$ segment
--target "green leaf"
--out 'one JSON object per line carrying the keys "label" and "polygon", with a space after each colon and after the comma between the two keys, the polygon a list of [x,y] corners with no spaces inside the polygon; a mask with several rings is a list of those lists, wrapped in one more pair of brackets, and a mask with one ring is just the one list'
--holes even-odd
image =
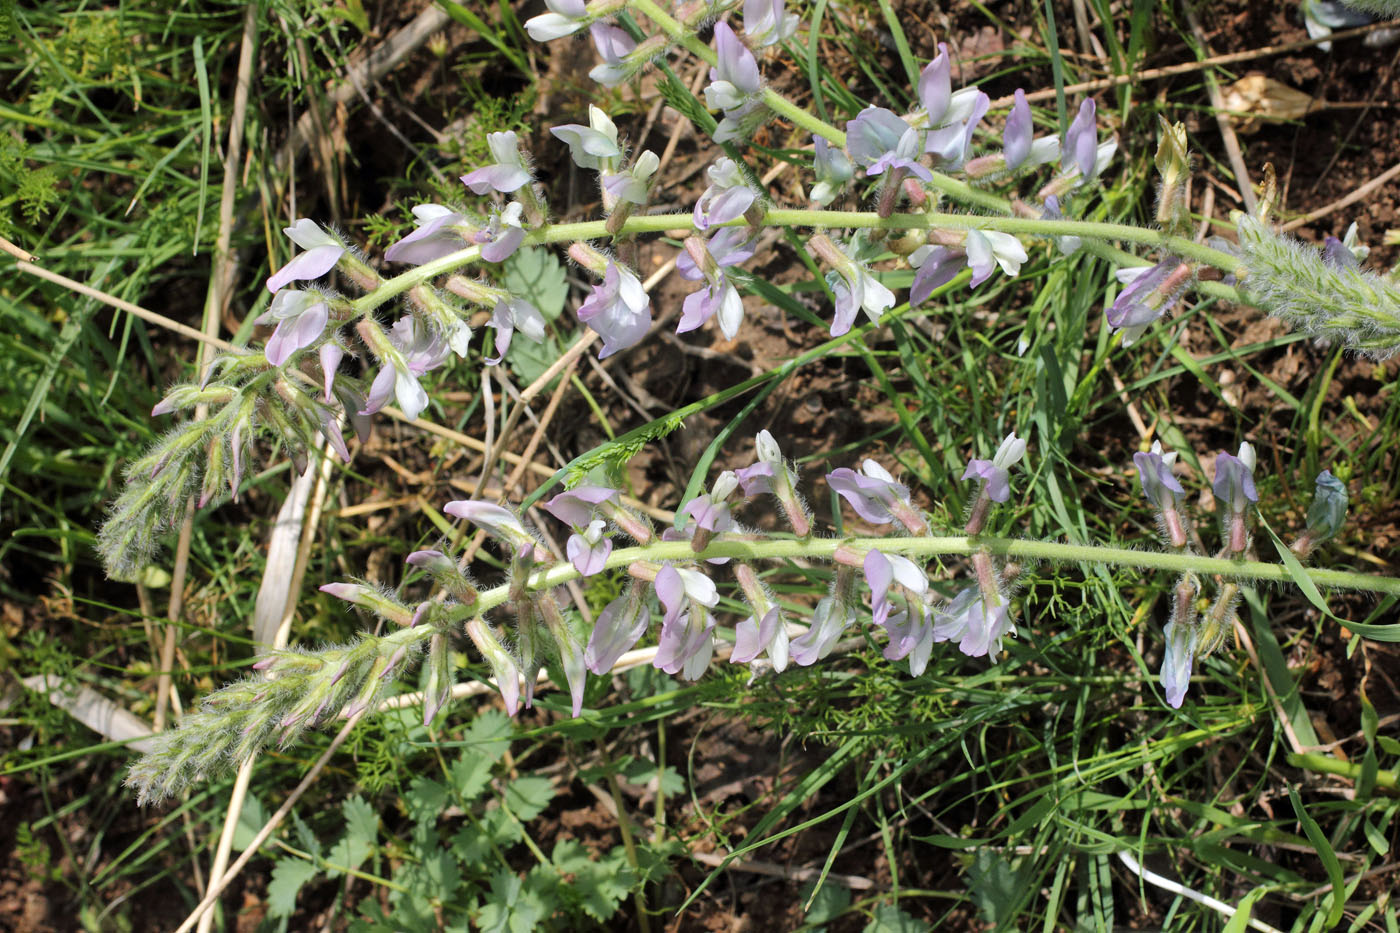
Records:
{"label": "green leaf", "polygon": [[1007,921],[1009,915],[1021,901],[1024,893],[1024,872],[1017,870],[1003,857],[983,848],[977,852],[968,871],[968,889],[972,900],[978,906],[987,925],[993,928],[998,928]]}
{"label": "green leaf", "polygon": [[[350,869],[357,869],[373,850],[378,837],[378,814],[361,796],[355,795],[345,800],[341,806],[346,825],[345,835],[331,848],[326,860],[334,865]],[[339,869],[327,869],[332,876],[340,874]]]}
{"label": "green leaf", "polygon": [[802,890],[799,900],[805,903],[810,897],[811,903],[803,919],[807,924],[816,925],[828,923],[839,917],[849,908],[852,898],[850,889],[827,880],[813,896],[812,891],[815,881],[808,882]]}
{"label": "green leaf", "polygon": [[317,868],[313,863],[294,857],[289,857],[278,860],[272,870],[267,892],[267,904],[269,915],[273,917],[288,917],[295,911],[297,895],[301,887],[317,874]]}
{"label": "green leaf", "polygon": [[1342,917],[1346,898],[1346,889],[1345,878],[1340,862],[1322,829],[1306,810],[1296,788],[1290,785],[1288,791],[1293,808],[1306,834],[1313,845],[1327,873],[1332,886],[1329,909],[1326,920],[1326,928],[1330,929],[1336,926]]}
{"label": "green leaf", "polygon": [[1226,925],[1222,933],[1242,933],[1249,928],[1253,905],[1266,893],[1267,889],[1263,887],[1256,887],[1247,894],[1238,905],[1236,912]]}
{"label": "green leaf", "polygon": [[863,933],[922,933],[930,928],[927,924],[906,914],[893,904],[883,904],[875,909],[871,920],[864,929]]}
{"label": "green leaf", "polygon": [[603,859],[596,859],[576,840],[564,840],[557,843],[551,859],[559,874],[573,876],[562,889],[563,895],[595,920],[605,922],[613,916],[619,904],[628,894],[636,879],[622,847],[616,847],[609,856]]}
{"label": "green leaf", "polygon": [[512,813],[523,822],[528,822],[545,809],[553,798],[555,793],[552,781],[547,778],[536,776],[524,776],[510,783],[506,789],[506,800]]}
{"label": "green leaf", "polygon": [[255,795],[250,793],[246,797],[236,825],[233,841],[234,848],[241,852],[247,849],[269,818],[270,814]]}
{"label": "green leaf", "polygon": [[547,321],[553,322],[563,310],[567,294],[565,269],[553,252],[537,247],[525,247],[518,250],[504,262],[502,285],[514,296],[528,300],[540,311]]}
{"label": "green leaf", "polygon": [[418,823],[436,824],[448,799],[448,789],[442,784],[434,780],[419,776],[412,781],[404,798],[404,804],[411,818]]}

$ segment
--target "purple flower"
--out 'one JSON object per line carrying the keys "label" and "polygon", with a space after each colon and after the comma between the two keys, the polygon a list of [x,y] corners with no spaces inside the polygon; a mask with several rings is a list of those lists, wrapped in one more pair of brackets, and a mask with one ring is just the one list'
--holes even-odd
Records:
{"label": "purple flower", "polygon": [[478,500],[455,500],[444,505],[444,512],[470,522],[507,545],[515,557],[522,558],[529,556],[535,549],[537,543],[515,512],[502,506]]}
{"label": "purple flower", "polygon": [[1117,270],[1120,280],[1128,276],[1133,276],[1106,313],[1107,322],[1112,329],[1123,329],[1123,346],[1131,345],[1151,324],[1171,311],[1184,293],[1191,277],[1192,269],[1176,256],[1169,256],[1153,266]]}
{"label": "purple flower", "polygon": [[467,217],[448,208],[435,204],[422,204],[412,209],[417,227],[414,231],[387,249],[384,256],[387,261],[404,262],[418,265],[438,259],[464,248],[465,244],[462,232],[457,229],[457,225],[470,225]]}
{"label": "purple flower", "polygon": [[919,132],[890,110],[872,106],[865,109],[854,119],[846,123],[847,147],[854,162],[865,168],[867,176],[877,176],[893,169],[905,169],[927,182],[932,180],[931,172],[916,161],[921,152]]}
{"label": "purple flower", "polygon": [[617,174],[603,174],[601,181],[603,189],[614,202],[623,201],[642,206],[647,203],[652,177],[659,167],[659,159],[651,150],[642,152],[631,167]]}
{"label": "purple flower", "polygon": [[588,577],[603,571],[613,547],[611,539],[605,535],[606,522],[598,519],[589,523],[586,529],[571,536],[566,543],[566,553],[569,560],[581,576]]}
{"label": "purple flower", "polygon": [[585,665],[595,674],[602,675],[610,671],[620,657],[634,646],[650,625],[651,617],[640,587],[635,584],[626,593],[610,602],[603,610],[597,619],[584,654]]}
{"label": "purple flower", "polygon": [[907,259],[916,272],[910,291],[909,300],[911,307],[918,307],[931,296],[932,292],[953,279],[966,265],[967,255],[964,250],[942,246],[924,245],[915,250]]}
{"label": "purple flower", "polygon": [[1028,257],[1018,238],[1012,235],[995,231],[971,230],[967,233],[965,247],[967,262],[973,273],[970,285],[975,288],[988,278],[999,265],[1006,274],[1013,277],[1019,273],[1021,265]]}
{"label": "purple flower", "polygon": [[758,460],[750,466],[739,470],[735,474],[742,487],[744,496],[749,497],[766,493],[776,497],[792,525],[794,533],[805,538],[811,531],[811,517],[809,511],[796,490],[797,473],[786,461],[773,435],[768,430],[762,430],[756,435],[755,450]]}
{"label": "purple flower", "polygon": [[883,312],[895,304],[895,295],[874,277],[863,265],[851,259],[849,253],[822,233],[809,239],[808,246],[833,267],[825,279],[835,298],[835,312],[830,333],[833,337],[849,333],[858,312],[863,309],[872,321],[878,322]]}
{"label": "purple flower", "polygon": [[511,193],[528,183],[531,177],[520,155],[518,137],[511,131],[488,133],[487,142],[495,163],[461,176],[461,181],[477,195],[484,195],[493,190],[503,193]]}
{"label": "purple flower", "polygon": [[1164,632],[1168,649],[1163,658],[1160,681],[1166,695],[1167,702],[1174,708],[1180,709],[1189,685],[1193,658],[1198,643],[1199,629],[1194,625],[1185,625],[1174,621],[1167,624]]}
{"label": "purple flower", "polygon": [[1095,167],[1097,146],[1096,103],[1091,97],[1082,102],[1077,114],[1066,133],[1062,154],[1062,165],[1067,171],[1076,168],[1085,179],[1092,179]]}
{"label": "purple flower", "polygon": [[714,28],[717,63],[710,70],[710,84],[703,89],[709,108],[722,110],[724,114],[714,133],[715,142],[724,142],[739,139],[745,135],[752,118],[761,108],[761,80],[756,61],[752,53],[737,37],[726,23],[720,22]]}
{"label": "purple flower", "polygon": [[478,617],[469,620],[464,628],[480,653],[491,667],[508,714],[513,716],[519,710],[521,673],[515,658],[507,651],[493,627],[482,618]]}
{"label": "purple flower", "polygon": [[952,95],[941,126],[933,125],[925,137],[924,151],[935,155],[950,167],[962,166],[970,154],[973,136],[977,126],[990,108],[990,100],[986,94],[974,88],[965,88]]}
{"label": "purple flower", "polygon": [[730,657],[731,663],[750,663],[760,654],[766,652],[774,669],[779,672],[785,669],[789,660],[789,642],[778,606],[771,606],[760,617],[752,615],[735,626],[735,643]]}
{"label": "purple flower", "polygon": [[475,242],[481,243],[481,257],[488,262],[503,262],[516,251],[524,239],[525,233],[522,223],[523,205],[518,202],[513,202],[500,211],[493,211],[487,229],[478,233],[473,237]]}
{"label": "purple flower", "polygon": [[636,49],[636,42],[623,29],[601,22],[595,22],[590,27],[590,35],[597,50],[604,60],[603,64],[594,67],[588,74],[591,79],[607,87],[614,87],[626,79],[633,69],[626,57]]}
{"label": "purple flower", "polygon": [[598,513],[600,505],[607,502],[615,504],[619,503],[619,491],[610,488],[595,486],[580,486],[556,495],[542,506],[558,519],[575,528],[587,527]]}
{"label": "purple flower", "polygon": [[1184,488],[1171,472],[1177,457],[1177,452],[1164,453],[1161,444],[1158,440],[1152,444],[1151,452],[1135,452],[1133,459],[1139,474],[1140,483],[1144,494],[1155,507],[1162,510],[1179,508]]}
{"label": "purple flower", "polygon": [[715,534],[722,533],[732,529],[734,525],[728,500],[738,488],[739,483],[736,475],[731,471],[723,471],[715,480],[709,493],[697,495],[682,506],[680,514],[688,516],[698,527]]}
{"label": "purple flower", "polygon": [[922,606],[922,598],[928,588],[927,576],[923,570],[907,558],[896,554],[886,555],[876,549],[867,553],[864,562],[864,571],[872,596],[872,615],[876,624],[883,626],[896,606],[890,596],[890,587],[896,584],[916,597],[918,604]]}
{"label": "purple flower", "polygon": [[[743,304],[737,290],[723,270],[752,258],[756,238],[747,238],[748,230],[740,227],[723,228],[706,243],[696,238],[687,238],[686,249],[677,259],[677,271],[684,278],[691,280],[706,280],[707,286],[687,296],[683,303],[683,313],[677,328],[678,334],[699,328],[711,317],[717,315],[721,330],[727,338],[733,339],[743,320]],[[696,254],[702,260],[697,265]]]}
{"label": "purple flower", "polygon": [[268,279],[266,285],[269,291],[275,293],[289,282],[316,279],[330,271],[348,249],[337,237],[323,229],[310,219],[303,218],[297,220],[282,232],[305,251],[292,259]]}
{"label": "purple flower", "polygon": [[489,323],[496,330],[495,339],[496,357],[484,360],[489,365],[498,365],[508,352],[514,331],[518,330],[525,336],[538,344],[545,338],[546,322],[542,315],[534,305],[524,298],[512,298],[498,299]]}
{"label": "purple flower", "polygon": [[694,209],[694,226],[703,232],[712,225],[721,224],[741,217],[755,201],[758,193],[749,187],[738,166],[732,159],[722,157],[706,170],[710,183],[699,199]]}
{"label": "purple flower", "polygon": [[828,655],[852,620],[849,608],[843,601],[831,596],[822,598],[815,608],[809,631],[791,641],[789,647],[791,659],[801,666],[810,666]]}
{"label": "purple flower", "polygon": [[267,312],[260,316],[256,323],[267,325],[276,323],[276,329],[266,344],[264,352],[269,364],[281,367],[293,353],[314,343],[324,333],[329,317],[329,310],[321,294],[288,289],[275,293]]}
{"label": "purple flower", "polygon": [[1003,149],[1007,168],[1013,170],[1020,166],[1030,156],[1033,133],[1033,126],[1031,112],[1024,91],[1019,88],[1015,92],[1013,106],[1006,120],[1003,141]]}
{"label": "purple flower", "polygon": [[428,404],[428,398],[417,378],[442,365],[452,351],[445,340],[412,315],[407,315],[395,323],[385,342],[382,333],[377,327],[368,332],[381,337],[372,348],[380,360],[381,368],[371,386],[362,414],[372,414],[384,406],[391,395],[395,396],[399,406],[408,418],[415,419]]}
{"label": "purple flower", "polygon": [[1009,618],[1009,609],[1004,599],[989,609],[980,590],[974,586],[960,591],[945,610],[935,613],[933,636],[935,642],[958,640],[960,651],[969,656],[975,657],[1000,654],[1001,638],[1016,631]]}
{"label": "purple flower", "polygon": [[621,154],[616,127],[606,113],[590,103],[589,108],[590,125],[586,127],[578,124],[567,124],[550,128],[550,133],[568,145],[574,162],[582,168],[606,173],[612,170]]}
{"label": "purple flower", "polygon": [[714,584],[699,571],[667,565],[657,573],[655,588],[665,612],[654,666],[670,674],[680,673],[685,679],[695,680],[703,673],[713,654],[713,632],[716,624],[708,610],[718,603],[718,595]]}
{"label": "purple flower", "polygon": [[853,176],[854,167],[846,153],[843,149],[832,147],[825,138],[818,136],[813,138],[814,148],[814,173],[818,182],[811,189],[809,196],[814,203],[825,206],[834,200],[839,191]]}
{"label": "purple flower", "polygon": [[323,374],[324,391],[323,400],[328,403],[332,401],[332,392],[334,385],[334,377],[339,364],[346,353],[334,338],[323,343],[319,351],[319,360]]}
{"label": "purple flower", "polygon": [[946,44],[938,43],[938,55],[921,71],[917,89],[920,102],[925,112],[927,124],[931,129],[942,126],[951,101],[951,66]]}
{"label": "purple flower", "polygon": [[784,14],[785,0],[745,0],[743,23],[745,34],[757,49],[768,47],[795,35],[799,24],[798,14]]}
{"label": "purple flower", "polygon": [[1215,462],[1215,476],[1212,487],[1216,498],[1226,503],[1233,513],[1240,514],[1246,511],[1251,503],[1257,503],[1258,497],[1252,473],[1256,463],[1256,454],[1251,444],[1244,442],[1240,445],[1238,457],[1221,451]]}
{"label": "purple flower", "polygon": [[862,462],[862,472],[858,474],[848,468],[839,468],[826,476],[828,485],[846,500],[862,519],[875,524],[886,524],[897,520],[913,533],[924,533],[927,529],[927,523],[911,502],[908,488],[894,480],[892,476],[874,460],[867,459]]}
{"label": "purple flower", "polygon": [[992,500],[998,502],[1007,502],[1010,493],[1009,480],[1009,467],[1021,460],[1026,448],[1026,440],[1018,438],[1013,431],[1002,441],[992,461],[975,459],[970,462],[962,477],[963,481],[972,478],[981,480],[985,485],[985,491]]}
{"label": "purple flower", "polygon": [[644,338],[651,325],[650,301],[636,275],[609,259],[603,283],[595,286],[588,299],[578,308],[577,315],[579,320],[603,338],[603,346],[599,354],[600,360],[634,345]]}
{"label": "purple flower", "polygon": [[532,40],[539,42],[545,42],[571,35],[584,27],[589,19],[584,0],[546,0],[546,5],[550,12],[533,17],[525,23],[525,27]]}
{"label": "purple flower", "polygon": [[933,641],[933,628],[928,611],[919,603],[904,601],[899,609],[889,615],[883,625],[889,639],[882,655],[888,660],[895,661],[908,657],[912,676],[920,676],[926,668],[931,652]]}

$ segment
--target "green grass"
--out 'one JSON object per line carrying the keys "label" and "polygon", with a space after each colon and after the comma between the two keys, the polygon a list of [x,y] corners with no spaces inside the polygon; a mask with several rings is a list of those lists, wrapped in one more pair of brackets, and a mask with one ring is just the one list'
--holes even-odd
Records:
{"label": "green grass", "polygon": [[[1233,643],[1199,665],[1183,709],[1166,708],[1157,681],[1172,576],[1098,566],[1027,564],[1017,577],[1016,634],[995,664],[938,645],[922,677],[884,659],[870,627],[819,666],[760,676],[720,662],[695,685],[644,668],[589,683],[585,716],[574,721],[557,691],[511,725],[486,696],[458,701],[428,729],[414,710],[368,718],[244,874],[245,892],[268,903],[267,929],[326,910],[343,927],[389,929],[382,905],[427,926],[447,920],[499,928],[631,928],[644,904],[653,924],[733,909],[729,886],[753,883],[752,860],[815,868],[818,877],[772,883],[760,895],[811,905],[806,929],[1221,929],[1224,915],[1148,882],[1125,860],[1236,907],[1281,930],[1394,929],[1395,743],[1391,647],[1348,634],[1292,587],[1248,589],[1240,612],[1249,647]],[[1084,250],[1067,259],[1037,240],[1019,278],[954,284],[932,301],[824,349],[831,298],[800,232],[773,248],[791,268],[749,284],[806,341],[787,364],[741,388],[704,392],[649,424],[584,364],[565,407],[578,422],[604,412],[617,445],[559,450],[586,468],[664,449],[678,480],[672,502],[700,491],[802,392],[856,386],[878,399],[865,429],[796,453],[820,524],[844,528],[818,477],[871,455],[907,480],[941,532],[957,533],[971,498],[961,471],[1013,429],[1032,443],[991,532],[1065,542],[1155,548],[1153,518],[1140,499],[1130,457],[1145,446],[1125,406],[1196,470],[1191,499],[1206,485],[1200,458],[1255,440],[1262,516],[1282,535],[1299,530],[1319,468],[1348,480],[1353,508],[1339,540],[1319,551],[1319,565],[1372,571],[1400,489],[1398,376],[1284,332],[1240,339],[1252,316],[1204,295],[1125,350],[1101,322],[1116,287],[1109,262]],[[211,272],[243,5],[211,3],[163,11],[131,3],[0,8],[7,133],[0,136],[0,232],[47,268],[198,328]],[[141,586],[105,580],[93,552],[95,530],[130,464],[169,424],[147,414],[171,383],[194,379],[191,343],[35,277],[13,273],[0,288],[0,446],[2,664],[17,676],[56,674],[97,690],[147,721],[154,717],[174,541]],[[371,95],[414,148],[401,147],[359,103],[321,116],[345,134],[329,165],[312,158],[285,174],[274,160],[293,116],[319,104],[349,58],[402,24],[371,4],[273,4],[257,21],[259,49],[231,240],[240,258],[229,321],[247,339],[268,298],[262,280],[288,257],[279,229],[297,215],[334,223],[374,255],[405,233],[414,203],[467,203],[455,177],[483,160],[487,131],[534,132],[540,165],[555,159],[533,109],[542,94],[581,110],[588,84],[534,76],[567,43],[530,44],[509,4],[448,4],[450,55],[429,45]],[[138,810],[122,779],[133,752],[106,742],[39,696],[21,690],[7,713],[5,765],[28,829],[11,840],[19,865],[89,929],[176,926],[201,897],[233,783],[221,776],[158,809]],[[344,643],[379,623],[314,589],[359,575],[397,586],[407,553],[440,543],[440,529],[413,501],[438,509],[483,474],[478,454],[380,419],[373,448],[334,470],[292,625],[292,645]],[[286,463],[258,461],[239,501],[200,512],[193,529],[173,680],[184,707],[245,673],[267,538],[290,481]],[[839,126],[870,102],[905,108],[910,73],[933,54],[933,35],[885,4],[815,4],[802,12],[814,30],[787,44],[784,89]],[[1082,219],[1146,225],[1152,213],[1156,122],[1207,106],[1203,85],[1192,79],[1167,88],[1128,84],[1100,95],[1101,124],[1114,122],[1121,152]],[[1025,36],[974,63],[994,98],[1023,80],[1057,88],[1106,73],[1081,51],[1068,5],[1016,11]],[[330,743],[330,733],[315,733],[258,759],[236,853]],[[1142,70],[1172,11],[1141,1],[1119,13],[1094,0],[1110,75]],[[511,406],[482,400],[476,355],[433,380],[431,419],[479,439]],[[693,62],[671,59],[676,82],[613,91],[619,125],[638,134],[656,94],[691,113]],[[830,581],[829,566],[774,562],[762,575],[786,609],[802,619]],[[809,141],[774,124],[765,148],[728,147],[759,175]],[[1353,622],[1390,623],[1393,605],[1327,594],[1330,610]],[[557,213],[581,210],[590,190],[560,162],[550,191]],[[1199,166],[1228,179],[1211,119],[1191,141]],[[451,647],[459,680],[485,679],[490,671],[460,637]],[[570,834],[564,814],[621,805],[615,820]],[[1071,95],[1036,108],[1037,127],[1064,126],[1079,99]],[[751,782],[751,792],[706,796],[716,764]],[[665,446],[699,423],[714,426],[690,461]],[[720,761],[741,728],[766,737],[762,752]],[[950,25],[968,32],[1004,22],[976,4]],[[969,569],[952,557],[932,569],[945,595]],[[724,584],[723,638],[744,613],[737,589]],[[595,615],[622,583],[609,578],[586,588]],[[687,856],[719,850],[732,857],[729,876]],[[1339,738],[1347,761],[1295,749],[1329,742]],[[1305,379],[1276,377],[1283,355],[1296,354]],[[474,569],[486,585],[501,579],[488,551]],[[560,347],[573,340],[571,314],[551,324]],[[410,605],[430,592],[416,580],[401,589]],[[410,110],[445,135],[436,141],[404,114]],[[527,419],[515,427],[517,452],[533,431]],[[402,504],[357,514],[373,498]]]}

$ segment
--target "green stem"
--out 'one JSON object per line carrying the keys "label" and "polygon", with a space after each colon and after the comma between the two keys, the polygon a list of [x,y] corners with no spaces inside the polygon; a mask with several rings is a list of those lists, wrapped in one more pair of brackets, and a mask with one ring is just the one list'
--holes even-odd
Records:
{"label": "green stem", "polygon": [[[1288,763],[1303,770],[1338,775],[1359,781],[1363,774],[1363,765],[1339,760],[1331,756],[1319,753],[1306,752],[1304,753],[1288,753],[1287,758]],[[1393,791],[1400,790],[1400,778],[1394,770],[1377,770],[1375,781],[1377,786]]]}
{"label": "green stem", "polygon": [[[895,214],[884,219],[875,212],[852,212],[798,209],[790,210],[776,209],[767,211],[763,224],[778,227],[843,228],[986,230],[1034,236],[1072,236],[1137,243],[1167,251],[1241,276],[1244,272],[1236,256],[1185,239],[1132,225],[1082,221],[1057,221],[1028,218],[940,213]],[[472,246],[387,279],[376,289],[351,302],[352,312],[359,317],[417,286],[480,259],[480,247]],[[603,220],[544,226],[527,234],[524,245],[545,245],[611,236]],[[692,213],[629,217],[620,230],[622,236],[678,230],[695,230]],[[726,225],[737,226],[745,222],[739,219]]]}

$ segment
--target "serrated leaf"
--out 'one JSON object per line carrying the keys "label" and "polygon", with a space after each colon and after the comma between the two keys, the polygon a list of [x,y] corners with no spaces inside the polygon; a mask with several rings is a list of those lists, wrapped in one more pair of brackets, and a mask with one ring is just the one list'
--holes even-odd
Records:
{"label": "serrated leaf", "polygon": [[560,874],[568,875],[572,878],[563,889],[564,896],[600,923],[612,917],[621,901],[627,896],[636,880],[622,847],[617,847],[605,859],[595,860],[577,841],[567,840],[557,843],[552,858],[554,866]]}
{"label": "serrated leaf", "polygon": [[297,858],[283,858],[276,862],[272,870],[267,892],[267,904],[269,915],[273,917],[288,917],[295,911],[297,895],[301,887],[317,875],[317,867],[313,863]]}
{"label": "serrated leaf", "polygon": [[521,383],[531,384],[541,377],[549,367],[561,357],[562,351],[559,342],[551,335],[546,334],[544,341],[536,342],[517,333],[514,337],[505,359]]}
{"label": "serrated leaf", "polygon": [[[378,836],[378,816],[370,805],[356,794],[342,803],[342,812],[346,825],[345,833],[331,849],[327,856],[327,862],[340,868],[357,869],[372,851]],[[336,875],[341,873],[337,868],[328,868],[329,874]]]}
{"label": "serrated leaf", "polygon": [[523,822],[527,822],[535,817],[547,807],[556,793],[551,779],[537,776],[524,776],[513,781],[506,787],[506,799],[512,813]]}
{"label": "serrated leaf", "polygon": [[512,296],[526,299],[532,303],[548,321],[553,322],[563,310],[567,294],[565,269],[553,252],[537,247],[524,247],[517,251],[504,262],[502,285]]}
{"label": "serrated leaf", "polygon": [[523,834],[520,826],[500,809],[488,809],[475,823],[469,822],[463,825],[452,838],[452,850],[458,861],[469,865],[486,863],[496,859],[496,850],[505,850],[521,840]]}
{"label": "serrated leaf", "polygon": [[404,804],[411,818],[418,823],[431,823],[435,824],[445,806],[448,796],[447,788],[439,782],[425,777],[418,777],[412,781],[404,798]]}

